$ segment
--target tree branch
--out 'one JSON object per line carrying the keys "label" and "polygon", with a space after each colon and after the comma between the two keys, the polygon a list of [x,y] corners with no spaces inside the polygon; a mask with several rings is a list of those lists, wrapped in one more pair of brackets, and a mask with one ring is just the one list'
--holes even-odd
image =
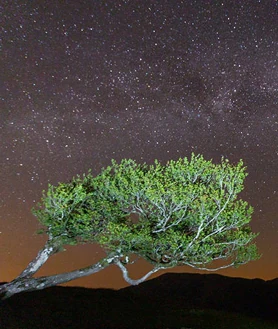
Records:
{"label": "tree branch", "polygon": [[212,268],[200,267],[190,263],[185,263],[185,265],[187,265],[195,269],[199,270],[212,271],[216,271],[222,269],[228,268],[234,266],[235,264],[235,262],[233,262],[227,265],[220,266],[216,268]]}
{"label": "tree branch", "polygon": [[119,257],[119,255],[110,254],[97,263],[81,269],[75,270],[68,272],[54,275],[35,278],[26,277],[18,277],[14,280],[1,286],[0,287],[0,299],[4,300],[5,299],[11,297],[11,296],[20,292],[39,290],[43,289],[63,283],[69,282],[69,281],[96,273],[110,265],[114,260],[114,259]]}
{"label": "tree branch", "polygon": [[150,271],[142,277],[140,279],[136,280],[130,278],[128,274],[128,270],[126,268],[119,259],[116,259],[113,263],[118,266],[121,270],[124,278],[126,282],[132,285],[137,285],[141,283],[147,279],[150,276],[154,273],[162,269],[167,268],[165,267],[156,267],[152,270]]}
{"label": "tree branch", "polygon": [[35,259],[31,261],[28,265],[24,270],[16,279],[21,279],[25,278],[30,277],[38,271],[41,267],[48,259],[53,254],[57,253],[57,246],[50,240],[48,240],[45,245],[38,253]]}

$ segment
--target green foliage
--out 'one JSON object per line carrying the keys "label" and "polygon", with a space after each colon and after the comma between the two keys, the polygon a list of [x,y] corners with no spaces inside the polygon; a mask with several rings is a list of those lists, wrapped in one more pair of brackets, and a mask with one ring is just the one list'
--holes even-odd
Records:
{"label": "green foliage", "polygon": [[34,212],[40,222],[46,227],[45,231],[49,236],[62,244],[72,244],[88,242],[98,242],[104,249],[116,252],[120,255],[138,254],[156,266],[173,266],[186,264],[200,269],[215,260],[227,259],[235,266],[258,258],[256,246],[252,242],[257,235],[251,232],[249,224],[254,209],[246,202],[236,198],[242,190],[246,172],[242,161],[233,167],[227,159],[222,159],[220,164],[214,164],[201,156],[192,154],[191,159],[172,160],[163,165],[156,161],[154,165],[138,164],[130,159],[125,159],[118,163],[113,160],[111,165],[101,171],[95,178],[90,174],[76,177],[70,183],[61,183],[56,187],[49,185],[48,191],[44,192],[42,202]]}

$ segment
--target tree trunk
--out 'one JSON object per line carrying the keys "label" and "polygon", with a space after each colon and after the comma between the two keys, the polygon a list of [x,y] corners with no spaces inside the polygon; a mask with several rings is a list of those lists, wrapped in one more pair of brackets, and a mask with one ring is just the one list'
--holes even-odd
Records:
{"label": "tree trunk", "polygon": [[15,280],[29,277],[29,278],[39,270],[44,263],[48,260],[50,256],[58,252],[59,248],[59,245],[52,240],[48,240],[45,245],[38,253],[35,259],[31,261],[21,274]]}
{"label": "tree trunk", "polygon": [[[30,277],[27,273],[24,277],[21,273],[21,275],[12,281],[1,286],[0,287],[0,300],[6,299],[18,293],[31,291],[44,289],[59,284],[68,282],[72,280],[98,272],[103,269],[110,265],[117,256],[113,255],[113,256],[110,255],[97,263],[87,267],[69,272],[55,275],[35,278]],[[25,271],[21,272],[24,273]]]}

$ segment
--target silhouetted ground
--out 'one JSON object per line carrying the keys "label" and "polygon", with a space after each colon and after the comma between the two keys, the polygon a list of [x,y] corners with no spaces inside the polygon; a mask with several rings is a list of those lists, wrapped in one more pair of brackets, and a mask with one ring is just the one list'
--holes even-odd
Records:
{"label": "silhouetted ground", "polygon": [[176,274],[166,274],[136,286],[131,286],[117,291],[110,289],[90,289],[75,287],[53,287],[40,291],[18,294],[2,302],[0,309],[0,329],[28,329],[65,328],[69,329],[120,328],[162,328],[227,329],[231,328],[242,329],[278,329],[278,280],[266,281],[258,279],[253,280],[238,278],[233,278],[212,274],[205,275],[195,274]]}

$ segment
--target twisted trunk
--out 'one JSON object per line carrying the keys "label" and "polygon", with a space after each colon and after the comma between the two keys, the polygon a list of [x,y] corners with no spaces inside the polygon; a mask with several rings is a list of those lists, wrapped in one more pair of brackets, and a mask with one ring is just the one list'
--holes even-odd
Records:
{"label": "twisted trunk", "polygon": [[8,298],[17,293],[45,289],[45,288],[68,282],[75,279],[93,274],[94,273],[98,272],[111,264],[113,260],[116,256],[109,257],[108,256],[97,263],[84,268],[60,274],[49,276],[34,278],[25,276],[24,278],[20,276],[14,280],[1,286],[0,287],[0,299],[4,300]]}
{"label": "twisted trunk", "polygon": [[113,255],[104,258],[97,263],[80,269],[69,272],[48,276],[38,277],[40,278],[34,278],[27,276],[19,276],[12,281],[7,283],[0,286],[0,299],[4,300],[12,296],[21,292],[25,292],[30,291],[39,290],[54,286],[58,284],[64,283],[86,276],[96,273],[102,270],[106,267],[110,265],[117,256]]}
{"label": "twisted trunk", "polygon": [[35,259],[31,261],[21,274],[15,280],[30,277],[36,273],[41,267],[49,258],[52,255],[58,252],[59,248],[59,244],[56,241],[52,240],[48,240],[45,245],[38,253]]}
{"label": "twisted trunk", "polygon": [[25,292],[44,289],[48,287],[54,286],[59,284],[68,282],[72,280],[98,272],[111,264],[115,258],[120,256],[115,254],[110,254],[97,263],[84,268],[60,274],[35,278],[33,276],[49,258],[52,255],[59,252],[60,244],[58,240],[53,240],[49,239],[46,243],[44,247],[40,250],[34,260],[32,260],[20,275],[10,282],[4,284],[0,286],[0,300],[6,299],[17,293]]}

